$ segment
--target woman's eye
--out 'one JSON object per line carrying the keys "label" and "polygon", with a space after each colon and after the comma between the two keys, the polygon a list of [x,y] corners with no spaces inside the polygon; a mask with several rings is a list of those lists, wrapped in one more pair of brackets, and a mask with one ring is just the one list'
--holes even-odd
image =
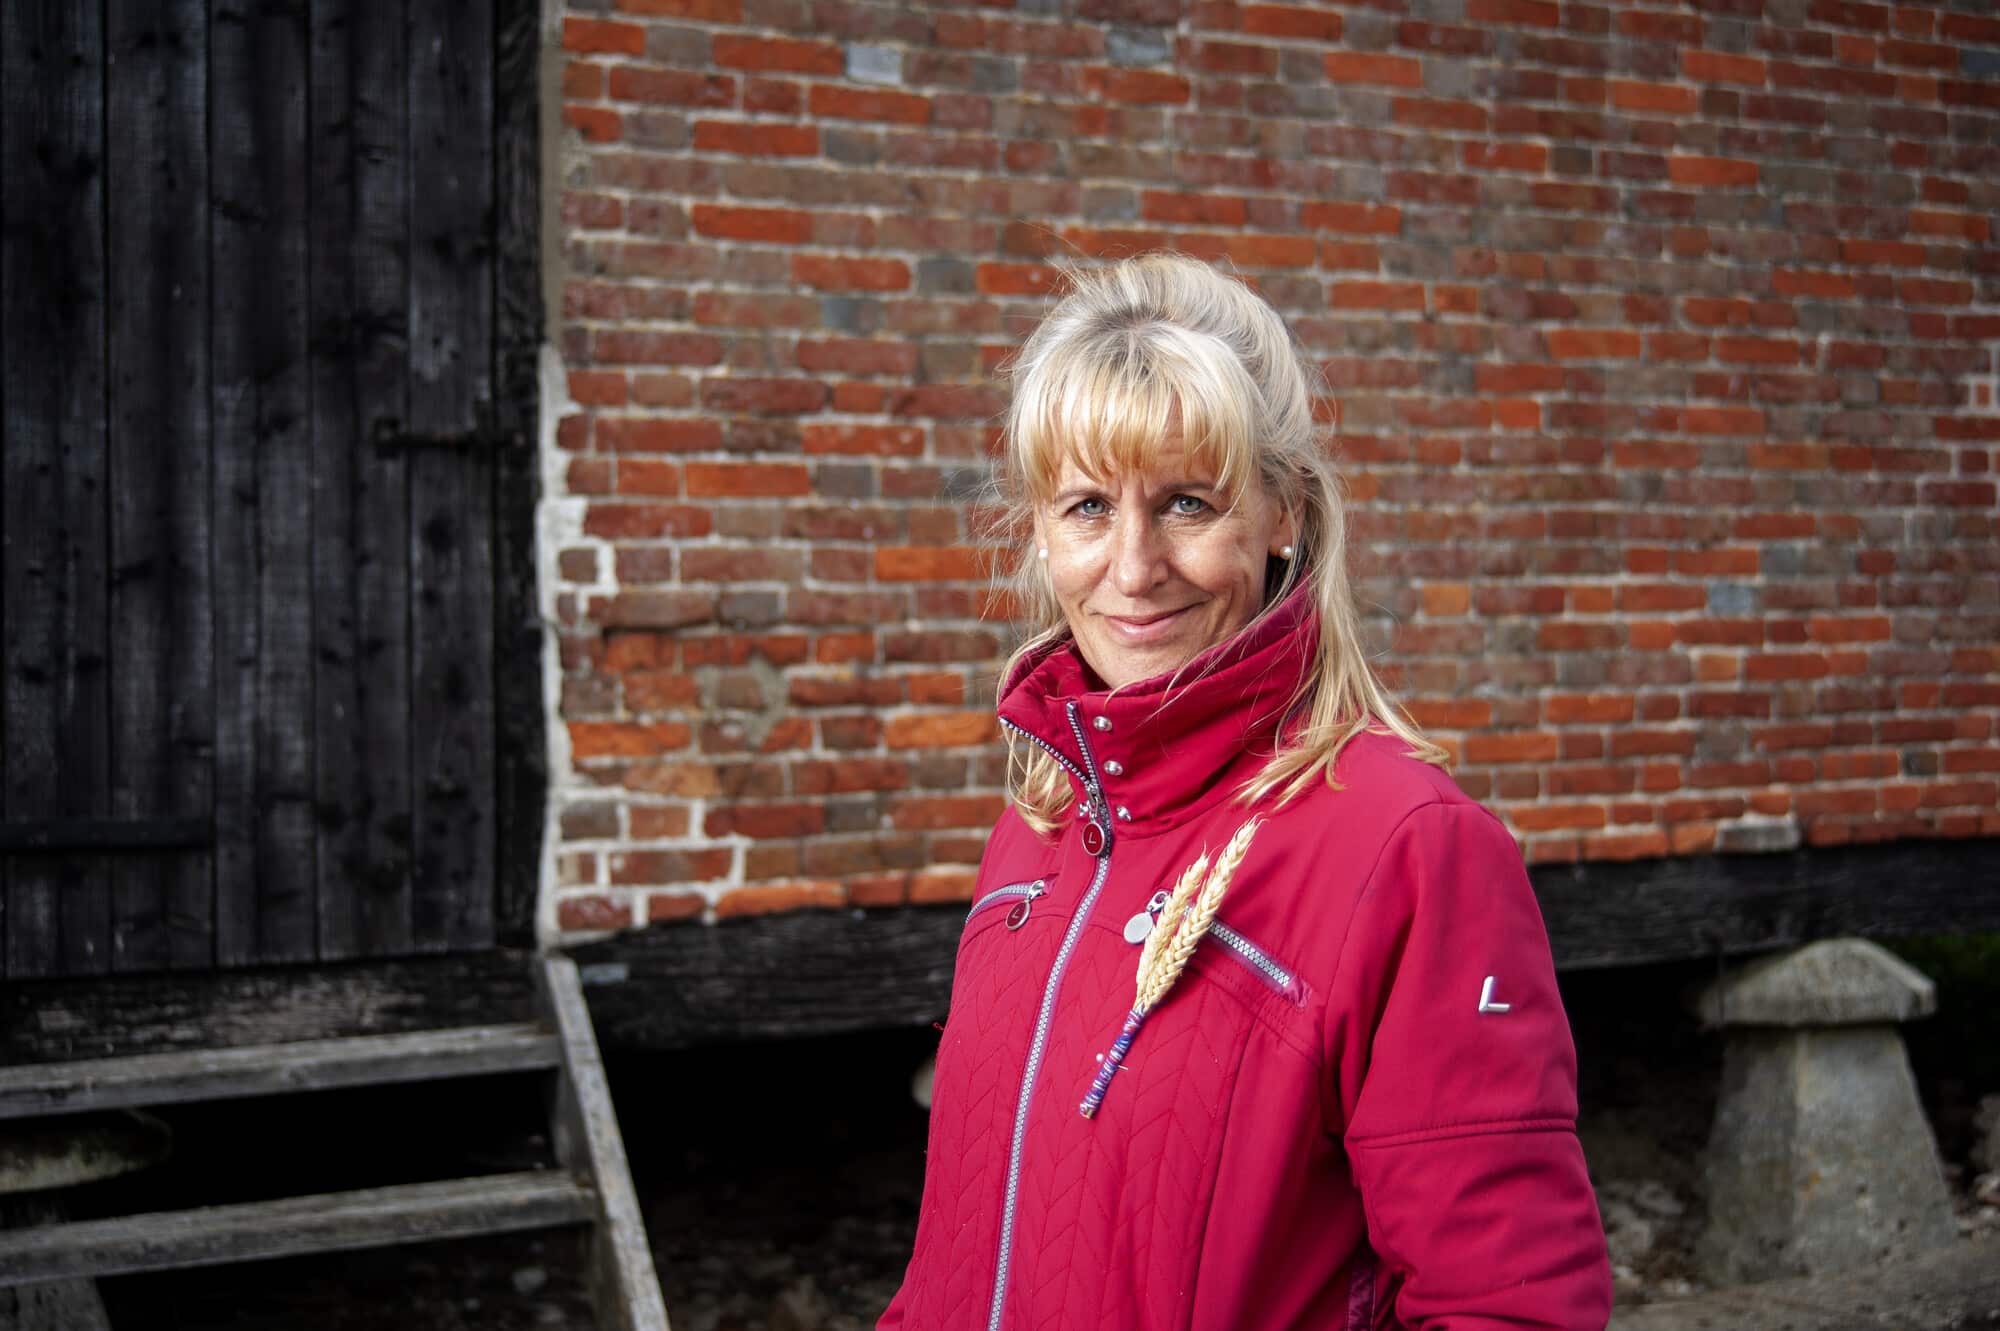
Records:
{"label": "woman's eye", "polygon": [[1182,516],[1195,516],[1207,510],[1209,506],[1206,502],[1195,496],[1184,494],[1172,496],[1168,506],[1174,514]]}
{"label": "woman's eye", "polygon": [[1071,512],[1079,516],[1090,517],[1102,516],[1108,509],[1103,499],[1093,497],[1080,500],[1072,507]]}

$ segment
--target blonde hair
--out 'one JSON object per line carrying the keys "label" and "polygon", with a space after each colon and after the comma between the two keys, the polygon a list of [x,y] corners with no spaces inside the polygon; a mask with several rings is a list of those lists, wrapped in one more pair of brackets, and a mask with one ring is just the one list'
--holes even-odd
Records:
{"label": "blonde hair", "polygon": [[[1237,497],[1256,484],[1295,520],[1295,551],[1266,597],[1265,612],[1303,582],[1318,616],[1318,642],[1292,701],[1273,758],[1237,792],[1246,805],[1276,793],[1282,805],[1322,779],[1332,785],[1335,759],[1349,741],[1371,726],[1403,739],[1417,758],[1443,766],[1447,758],[1397,706],[1366,660],[1346,557],[1344,499],[1313,409],[1313,376],[1280,315],[1248,287],[1193,258],[1156,253],[1066,275],[1067,292],[1023,345],[1007,371],[1014,387],[1005,423],[1000,482],[1019,556],[1010,581],[1029,636],[1008,662],[1003,678],[1070,635],[1043,562],[1029,556],[1035,507],[1053,496],[1066,458],[1098,481],[1149,467],[1174,425],[1190,460],[1214,474],[1221,492]],[[1009,791],[1022,818],[1046,836],[1075,798],[1061,766],[1037,745],[1016,742],[1010,733]]]}

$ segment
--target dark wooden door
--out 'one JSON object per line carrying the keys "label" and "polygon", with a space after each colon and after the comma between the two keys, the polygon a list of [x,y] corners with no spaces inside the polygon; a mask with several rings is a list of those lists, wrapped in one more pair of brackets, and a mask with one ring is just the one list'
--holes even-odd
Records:
{"label": "dark wooden door", "polygon": [[0,974],[16,977],[305,961],[484,948],[528,928],[538,847],[542,755],[531,541],[536,349],[534,3],[525,0],[11,0],[0,6],[0,663]]}

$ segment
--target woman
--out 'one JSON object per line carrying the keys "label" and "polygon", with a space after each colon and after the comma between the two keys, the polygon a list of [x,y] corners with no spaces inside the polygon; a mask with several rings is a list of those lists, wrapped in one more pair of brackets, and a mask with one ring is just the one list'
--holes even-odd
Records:
{"label": "woman", "polygon": [[1442,772],[1442,755],[1395,708],[1366,663],[1344,562],[1341,495],[1324,455],[1301,357],[1277,313],[1245,287],[1192,260],[1156,255],[1083,275],[1021,350],[1006,431],[1005,485],[1033,546],[1017,588],[1035,632],[1007,668],[998,710],[1015,752],[1012,806],[993,831],[957,959],[952,1009],[938,1055],[926,1186],[913,1258],[882,1328],[1163,1328],[1602,1327],[1611,1299],[1603,1236],[1576,1137],[1574,1057],[1540,918],[1512,839]]}

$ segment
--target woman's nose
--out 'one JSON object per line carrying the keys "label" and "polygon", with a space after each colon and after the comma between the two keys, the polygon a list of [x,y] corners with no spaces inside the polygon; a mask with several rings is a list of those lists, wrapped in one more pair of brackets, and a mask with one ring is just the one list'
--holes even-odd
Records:
{"label": "woman's nose", "polygon": [[1114,586],[1122,594],[1135,597],[1144,593],[1159,583],[1165,560],[1158,531],[1147,515],[1133,513],[1129,508],[1119,516],[1114,532],[1111,575]]}

